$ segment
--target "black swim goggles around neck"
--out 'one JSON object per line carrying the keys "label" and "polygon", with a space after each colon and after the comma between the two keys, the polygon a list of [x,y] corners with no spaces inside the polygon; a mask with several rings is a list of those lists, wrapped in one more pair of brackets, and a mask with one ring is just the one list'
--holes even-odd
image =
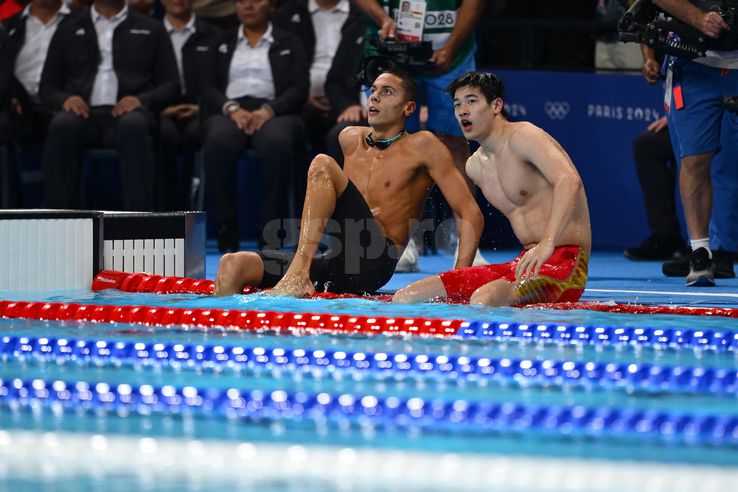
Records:
{"label": "black swim goggles around neck", "polygon": [[391,144],[402,136],[405,132],[404,128],[398,134],[391,138],[382,140],[378,139],[375,140],[372,136],[373,132],[371,132],[365,136],[365,140],[367,144],[372,147],[375,147],[380,150],[384,150]]}

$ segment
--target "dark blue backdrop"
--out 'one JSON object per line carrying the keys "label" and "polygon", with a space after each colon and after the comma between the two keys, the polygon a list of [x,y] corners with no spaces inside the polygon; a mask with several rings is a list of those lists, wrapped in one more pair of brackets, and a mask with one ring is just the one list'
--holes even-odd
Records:
{"label": "dark blue backdrop", "polygon": [[511,120],[528,120],[541,127],[558,140],[571,157],[583,180],[590,207],[594,247],[607,248],[619,248],[639,242],[649,234],[641,193],[632,156],[632,141],[652,122],[663,116],[663,92],[660,85],[648,85],[641,76],[633,75],[520,71],[496,71],[506,85],[506,104]]}
{"label": "dark blue backdrop", "polygon": [[[558,140],[569,154],[581,174],[589,201],[592,225],[594,247],[613,249],[636,244],[649,234],[643,201],[635,170],[632,154],[632,141],[652,122],[664,115],[662,85],[648,85],[640,75],[515,71],[496,71],[506,84],[507,94],[506,103],[512,119],[528,120],[542,127]],[[738,136],[731,135],[724,123],[721,150],[715,157],[712,167],[714,198],[710,235],[712,247],[736,251],[738,245]],[[677,192],[678,214],[683,215]]]}

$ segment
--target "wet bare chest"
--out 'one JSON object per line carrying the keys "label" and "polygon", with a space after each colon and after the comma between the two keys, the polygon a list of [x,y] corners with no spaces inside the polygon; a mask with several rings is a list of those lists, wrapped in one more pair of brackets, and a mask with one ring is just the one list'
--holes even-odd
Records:
{"label": "wet bare chest", "polygon": [[365,197],[369,205],[373,207],[376,202],[383,202],[401,197],[403,190],[413,172],[400,162],[396,156],[380,153],[375,156],[356,158],[346,162],[345,173]]}
{"label": "wet bare chest", "polygon": [[529,164],[521,161],[516,158],[507,158],[503,155],[495,159],[487,159],[481,167],[479,185],[488,201],[504,213],[524,206],[529,202],[536,190],[540,188],[542,176]]}

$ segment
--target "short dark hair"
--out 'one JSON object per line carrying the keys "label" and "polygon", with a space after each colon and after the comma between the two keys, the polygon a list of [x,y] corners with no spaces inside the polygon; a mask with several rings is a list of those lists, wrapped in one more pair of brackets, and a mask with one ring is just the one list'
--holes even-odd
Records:
{"label": "short dark hair", "polygon": [[397,66],[386,69],[381,73],[387,73],[398,77],[401,81],[404,92],[408,101],[417,102],[418,92],[418,85],[415,79],[408,71],[401,67]]}
{"label": "short dark hair", "polygon": [[452,82],[445,88],[445,92],[453,98],[457,90],[464,87],[469,87],[478,88],[485,97],[488,103],[492,103],[495,99],[499,98],[504,100],[504,85],[501,79],[496,75],[492,73],[478,72],[469,72],[459,77]]}

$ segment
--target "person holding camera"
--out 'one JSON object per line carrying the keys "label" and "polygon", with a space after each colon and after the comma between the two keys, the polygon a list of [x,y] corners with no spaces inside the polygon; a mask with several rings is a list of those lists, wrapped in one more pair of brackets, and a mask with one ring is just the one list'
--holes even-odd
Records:
{"label": "person holding camera", "polygon": [[[407,10],[403,13],[400,0],[352,0],[373,22],[367,28],[367,41],[377,37],[383,42],[386,38],[421,40],[432,43],[432,53],[428,62],[429,69],[415,75],[420,88],[420,104],[426,105],[428,109],[426,128],[436,134],[451,152],[456,166],[465,176],[464,167],[469,154],[469,146],[455,121],[453,107],[444,92],[445,87],[456,78],[463,74],[476,69],[475,58],[476,45],[473,30],[485,6],[485,0],[428,0],[420,2],[408,2]],[[417,249],[412,241],[398,265],[398,271],[417,271]],[[424,20],[421,27],[404,33],[397,21],[413,12]],[[420,127],[417,116],[409,126],[410,132]],[[476,264],[486,263],[478,253],[474,260]],[[367,54],[371,54],[372,49],[367,43]]]}
{"label": "person holding camera", "polygon": [[[691,247],[690,270],[686,280],[688,286],[715,286],[713,256],[709,243],[708,229],[712,206],[713,191],[711,179],[711,164],[714,156],[720,150],[721,125],[727,125],[733,142],[738,146],[738,113],[730,110],[726,116],[726,99],[738,95],[738,51],[723,51],[714,50],[706,52],[706,56],[694,59],[676,58],[670,62],[667,75],[666,100],[670,113],[671,127],[679,141],[681,157],[680,189]],[[653,0],[657,6],[710,38],[717,40],[737,34],[733,32],[738,26],[729,26],[719,12],[698,7],[699,2],[691,2],[687,0]]]}
{"label": "person holding camera", "polygon": [[[483,225],[483,217],[446,147],[430,132],[422,131],[411,134],[405,131],[406,118],[416,109],[417,86],[413,78],[401,69],[391,69],[379,75],[371,86],[368,104],[368,120],[371,127],[354,126],[344,129],[339,138],[344,155],[343,169],[329,156],[321,153],[313,159],[308,172],[308,185],[303,211],[299,242],[296,253],[276,251],[242,252],[224,255],[220,261],[215,281],[215,295],[228,295],[242,292],[245,286],[274,287],[272,294],[298,297],[311,294],[316,290],[338,293],[364,294],[376,291],[392,277],[397,260],[422,212],[425,199],[434,184],[438,186],[457,215],[460,234],[457,269],[471,265]],[[322,243],[330,248],[322,254],[317,251]]]}

